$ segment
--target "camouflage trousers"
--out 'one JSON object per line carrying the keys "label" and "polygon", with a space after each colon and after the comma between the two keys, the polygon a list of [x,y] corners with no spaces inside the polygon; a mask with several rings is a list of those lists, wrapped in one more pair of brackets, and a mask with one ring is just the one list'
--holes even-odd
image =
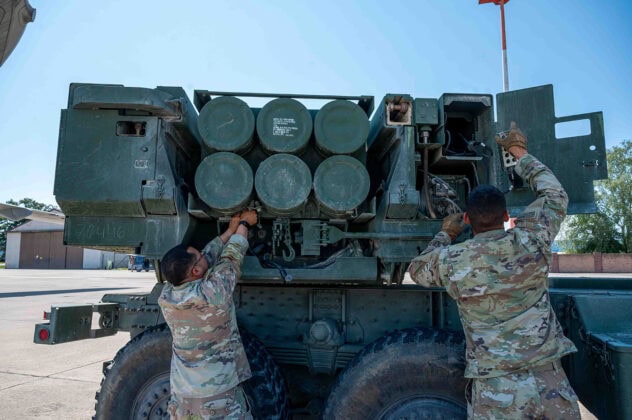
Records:
{"label": "camouflage trousers", "polygon": [[217,420],[221,419],[240,420],[252,420],[252,416],[250,412],[248,402],[245,394],[240,385],[219,395],[205,398],[180,398],[173,393],[169,402],[168,411],[172,420]]}
{"label": "camouflage trousers", "polygon": [[468,419],[580,419],[580,413],[577,396],[570,385],[560,362],[551,363],[493,378],[473,378],[471,400],[468,404]]}

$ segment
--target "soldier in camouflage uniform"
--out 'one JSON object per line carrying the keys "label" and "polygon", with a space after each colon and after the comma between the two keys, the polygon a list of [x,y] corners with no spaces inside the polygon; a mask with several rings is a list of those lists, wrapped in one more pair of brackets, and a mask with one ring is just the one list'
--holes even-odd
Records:
{"label": "soldier in camouflage uniform", "polygon": [[250,367],[243,347],[237,325],[232,295],[238,278],[243,257],[248,247],[247,235],[249,226],[257,222],[256,211],[245,211],[233,217],[226,232],[212,240],[201,252],[194,248],[181,245],[175,247],[166,253],[161,262],[161,269],[167,282],[158,301],[173,337],[173,350],[170,375],[171,395],[168,409],[172,419],[252,419],[244,392],[239,384],[251,377]]}
{"label": "soldier in camouflage uniform", "polygon": [[[474,419],[528,418],[579,419],[580,415],[576,396],[559,362],[561,357],[577,350],[572,342],[565,337],[552,309],[548,289],[548,274],[551,257],[551,245],[566,214],[568,198],[560,183],[548,168],[527,152],[525,136],[513,124],[508,134],[495,140],[518,160],[516,171],[530,186],[538,197],[515,219],[515,228],[504,231],[504,222],[509,220],[504,196],[495,186],[481,185],[469,194],[465,214],[450,215],[443,220],[442,229],[419,256],[413,260],[408,270],[414,282],[427,287],[444,287],[449,295],[456,300],[466,339],[466,377],[472,378],[472,392],[468,407],[468,417]],[[472,226],[474,237],[462,243],[450,245],[461,232],[465,222]]]}

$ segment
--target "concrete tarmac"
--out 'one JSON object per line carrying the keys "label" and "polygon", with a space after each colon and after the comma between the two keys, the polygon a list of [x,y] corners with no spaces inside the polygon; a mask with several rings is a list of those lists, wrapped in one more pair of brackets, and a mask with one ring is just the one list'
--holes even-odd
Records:
{"label": "concrete tarmac", "polygon": [[103,362],[113,359],[116,353],[129,339],[129,333],[118,333],[111,337],[53,345],[33,344],[34,324],[43,322],[43,311],[50,311],[51,304],[78,304],[99,302],[105,293],[125,293],[149,291],[155,283],[154,272],[131,272],[124,270],[2,270],[0,272],[0,356],[0,419],[91,419],[94,413],[95,395],[100,386]]}
{"label": "concrete tarmac", "polygon": [[[120,293],[149,292],[155,283],[154,272],[140,273],[123,270],[0,270],[0,419],[41,419],[88,420],[94,415],[95,394],[100,386],[103,362],[113,359],[117,351],[129,341],[129,333],[119,333],[111,337],[53,345],[33,344],[34,327],[36,323],[41,323],[44,311],[49,311],[52,304],[78,304],[99,302],[105,293]],[[582,419],[589,420],[596,419],[586,410],[582,410]]]}

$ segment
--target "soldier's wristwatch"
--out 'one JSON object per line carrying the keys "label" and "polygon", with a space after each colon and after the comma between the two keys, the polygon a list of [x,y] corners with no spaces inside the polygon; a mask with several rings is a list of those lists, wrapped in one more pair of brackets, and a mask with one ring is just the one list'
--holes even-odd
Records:
{"label": "soldier's wristwatch", "polygon": [[244,226],[248,229],[250,229],[251,225],[246,221],[244,220],[240,220],[239,225],[243,225]]}

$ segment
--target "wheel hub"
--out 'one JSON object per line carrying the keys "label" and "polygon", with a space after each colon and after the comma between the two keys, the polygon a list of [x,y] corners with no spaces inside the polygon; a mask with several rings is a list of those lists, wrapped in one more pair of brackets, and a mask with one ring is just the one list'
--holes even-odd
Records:
{"label": "wheel hub", "polygon": [[466,413],[464,408],[459,405],[452,402],[437,398],[425,396],[411,396],[393,403],[384,409],[377,418],[384,420],[398,420],[439,419],[466,419]]}
{"label": "wheel hub", "polygon": [[156,376],[147,381],[134,400],[131,418],[135,420],[144,419],[156,420],[159,419],[169,419],[167,408],[170,396],[170,392],[169,371]]}

